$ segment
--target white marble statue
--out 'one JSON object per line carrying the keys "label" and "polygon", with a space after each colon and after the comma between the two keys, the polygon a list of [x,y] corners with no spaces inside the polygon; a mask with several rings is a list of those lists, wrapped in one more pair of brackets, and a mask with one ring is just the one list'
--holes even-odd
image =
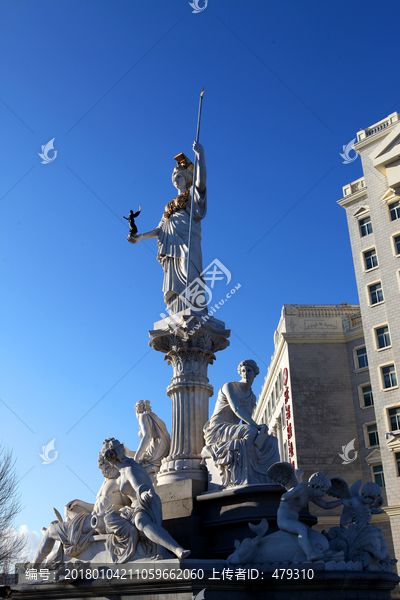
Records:
{"label": "white marble statue", "polygon": [[254,360],[243,360],[238,367],[238,372],[242,379],[238,382],[228,382],[219,391],[217,400],[213,414],[203,429],[206,446],[203,448],[202,455],[205,460],[211,457],[220,470],[223,488],[248,484],[269,482],[268,468],[279,460],[278,439],[268,434],[268,427],[255,422],[252,417],[256,402],[256,397],[252,390],[252,383],[260,371]]}
{"label": "white marble statue", "polygon": [[325,509],[331,509],[341,504],[342,500],[327,502],[321,499],[332,485],[329,478],[322,473],[316,473],[311,476],[308,482],[299,483],[295,475],[295,470],[289,463],[279,462],[269,467],[268,474],[273,482],[285,487],[288,491],[282,495],[277,514],[278,531],[263,537],[268,529],[268,523],[265,519],[258,525],[248,525],[258,535],[253,539],[248,538],[240,542],[235,542],[235,551],[227,560],[232,564],[237,564],[275,562],[284,562],[288,563],[321,560],[329,550],[329,543],[325,536],[313,530],[298,519],[301,509],[308,507],[308,503],[311,502]]}
{"label": "white marble statue", "polygon": [[372,514],[380,514],[385,512],[380,508],[384,502],[380,488],[376,483],[368,482],[362,488],[362,480],[357,481],[349,488],[347,482],[341,478],[331,478],[332,485],[327,495],[343,499],[344,505],[340,521],[340,526],[344,527],[353,522],[362,518],[366,524],[370,521]]}
{"label": "white marble statue", "polygon": [[[324,561],[326,570],[360,570],[392,572],[397,560],[390,558],[382,531],[369,523],[372,513],[381,513],[382,498],[379,486],[373,482],[366,483],[359,495],[362,481],[357,481],[350,489],[342,478],[329,478],[322,473],[316,473],[311,476],[308,483],[298,483],[293,467],[287,463],[277,463],[268,470],[272,480],[289,490],[282,495],[277,515],[278,531],[263,537],[268,529],[268,523],[264,518],[259,525],[249,524],[250,529],[258,535],[235,542],[235,551],[228,558],[228,563],[235,565],[275,563],[301,563],[305,561]],[[326,509],[344,504],[340,527],[333,527],[327,532],[318,533],[299,521],[299,511],[307,506],[310,501]],[[340,501],[326,502],[321,498],[325,495],[336,497]]]}
{"label": "white marble statue", "polygon": [[344,506],[340,522],[340,527],[331,527],[328,533],[323,532],[329,542],[331,554],[342,550],[345,560],[352,561],[359,561],[365,570],[383,571],[392,572],[394,566],[397,561],[389,556],[383,533],[378,527],[369,524],[373,514],[379,514],[384,512],[381,508],[383,500],[379,486],[373,482],[368,482],[363,486],[360,494],[360,489],[363,481],[358,480],[349,488],[346,482],[340,478],[332,478],[332,485],[327,494],[342,499]]}
{"label": "white marble statue", "polygon": [[[65,555],[70,558],[76,557],[88,548],[91,543],[91,537],[97,533],[106,533],[104,521],[104,515],[112,508],[117,511],[130,504],[130,500],[120,492],[119,470],[107,462],[100,452],[98,461],[98,465],[104,477],[102,485],[96,497],[96,502],[92,504],[76,499],[69,502],[65,508],[65,522],[53,521],[48,528],[42,528],[44,536],[40,543],[32,562],[36,565],[40,564],[50,555],[56,541],[60,542]],[[63,554],[59,552],[56,559],[53,555],[49,558],[59,561]],[[91,523],[94,516],[96,523]]]}
{"label": "white marble statue", "polygon": [[[256,525],[249,523],[249,528],[258,535],[252,538],[246,538],[241,542],[235,540],[235,551],[228,557],[227,562],[233,565],[261,564],[270,563],[284,563],[289,564],[296,563],[300,564],[309,560],[299,544],[297,536],[283,530],[279,530],[263,537],[268,530],[268,523],[264,518],[260,524]],[[314,554],[323,554],[329,551],[329,543],[325,536],[312,529],[307,527],[307,538]]]}
{"label": "white marble statue", "polygon": [[160,468],[162,459],[168,455],[170,447],[170,436],[164,422],[151,410],[151,406],[149,400],[139,400],[135,405],[136,414],[139,424],[139,436],[141,440],[136,453],[126,452],[127,456],[132,456],[147,471],[151,478],[154,484],[156,476]]}
{"label": "white marble statue", "polygon": [[[126,456],[124,446],[116,438],[108,438],[103,443],[102,453],[105,459],[115,467],[119,469],[120,474],[119,478],[120,490],[131,502],[131,506],[121,510],[122,514],[139,533],[156,546],[164,547],[181,559],[190,556],[190,550],[186,550],[177,544],[177,543],[161,525],[162,519],[162,507],[160,498],[155,491],[150,477],[146,470],[136,462],[133,458]],[[113,519],[119,519],[119,512],[107,513],[105,521],[112,531]]]}
{"label": "white marble statue", "polygon": [[[189,307],[190,303],[184,300],[187,296],[185,292],[187,284],[188,258],[188,244],[190,213],[193,212],[190,277],[188,284],[189,289],[193,282],[201,283],[202,263],[201,238],[201,220],[206,216],[207,208],[207,195],[206,184],[207,174],[203,147],[200,143],[194,142],[193,149],[197,157],[198,167],[193,200],[192,195],[193,164],[183,153],[175,157],[178,163],[172,174],[172,182],[180,194],[166,205],[164,214],[156,229],[127,239],[134,244],[144,239],[157,238],[158,250],[157,258],[164,270],[164,281],[163,286],[164,300],[170,313],[177,313]],[[199,313],[203,312],[207,313],[207,304],[203,293],[198,292],[197,298],[192,298],[195,308]]]}
{"label": "white marble statue", "polygon": [[310,533],[311,529],[299,521],[299,513],[301,509],[308,507],[309,502],[312,502],[318,506],[325,509],[332,509],[343,503],[341,499],[331,502],[327,502],[321,498],[327,494],[332,485],[331,481],[326,475],[320,472],[314,474],[310,477],[308,482],[298,482],[296,477],[294,468],[288,463],[280,462],[271,466],[268,473],[272,481],[285,487],[288,491],[282,495],[277,514],[277,523],[280,530],[297,536],[299,545],[309,561],[313,561],[322,558],[323,553],[312,547],[311,537]]}
{"label": "white marble statue", "polygon": [[[161,500],[155,492],[149,474],[133,459],[125,456],[123,444],[113,438],[103,441],[103,447],[98,460],[98,464],[105,478],[94,504],[75,499],[65,506],[65,521],[53,521],[48,528],[42,528],[44,536],[32,561],[32,565],[38,566],[47,558],[46,566],[56,568],[64,555],[71,559],[102,561],[120,563],[143,558],[163,557],[163,547],[172,552],[179,558],[186,558],[191,552],[184,549],[161,527],[162,513]],[[57,553],[52,552],[56,540],[60,542],[60,547]]]}

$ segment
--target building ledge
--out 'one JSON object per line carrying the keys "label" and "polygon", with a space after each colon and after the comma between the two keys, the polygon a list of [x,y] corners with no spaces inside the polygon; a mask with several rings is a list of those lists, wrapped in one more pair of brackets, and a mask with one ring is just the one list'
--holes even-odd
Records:
{"label": "building ledge", "polygon": [[365,185],[365,179],[366,178],[362,177],[342,187],[343,197],[336,202],[343,207],[355,202],[364,197],[367,197],[367,188]]}
{"label": "building ledge", "polygon": [[392,130],[400,120],[400,116],[396,111],[384,119],[365,129],[361,129],[357,134],[357,142],[354,146],[354,149],[357,151],[372,142],[374,142],[378,139],[387,134],[387,132]]}

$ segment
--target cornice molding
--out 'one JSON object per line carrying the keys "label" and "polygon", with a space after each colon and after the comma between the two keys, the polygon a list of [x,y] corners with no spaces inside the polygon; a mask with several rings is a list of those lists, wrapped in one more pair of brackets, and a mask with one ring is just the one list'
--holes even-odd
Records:
{"label": "cornice molding", "polygon": [[363,188],[363,189],[356,192],[350,195],[343,197],[339,200],[337,200],[337,203],[344,208],[349,206],[358,201],[362,198],[367,196],[367,188]]}
{"label": "cornice molding", "polygon": [[[400,505],[390,505],[392,506],[388,506],[383,509],[385,512],[389,517],[396,516],[400,515]],[[377,516],[379,515],[375,515],[373,516]]]}

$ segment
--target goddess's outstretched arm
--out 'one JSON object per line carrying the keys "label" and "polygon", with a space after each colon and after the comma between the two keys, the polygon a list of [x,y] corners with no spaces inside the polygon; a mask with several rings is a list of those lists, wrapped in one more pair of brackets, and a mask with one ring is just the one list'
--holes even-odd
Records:
{"label": "goddess's outstretched arm", "polygon": [[134,244],[141,240],[153,238],[157,238],[159,234],[159,229],[157,228],[148,232],[140,234],[134,238],[130,238],[129,241]]}
{"label": "goddess's outstretched arm", "polygon": [[206,186],[207,177],[207,173],[205,159],[204,149],[202,145],[198,142],[193,142],[193,149],[196,154],[198,166],[196,177],[196,186],[200,193],[203,192]]}

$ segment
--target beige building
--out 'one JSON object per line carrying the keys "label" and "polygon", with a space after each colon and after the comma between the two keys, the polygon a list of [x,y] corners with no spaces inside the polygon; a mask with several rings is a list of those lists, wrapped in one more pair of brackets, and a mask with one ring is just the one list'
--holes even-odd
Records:
{"label": "beige building", "polygon": [[357,141],[354,147],[361,157],[364,176],[343,187],[343,196],[338,202],[346,210],[364,332],[366,353],[369,367],[369,384],[371,388],[375,417],[364,424],[364,435],[369,441],[371,450],[364,460],[371,468],[372,476],[386,491],[388,505],[385,509],[390,518],[396,557],[400,557],[400,394],[399,390],[400,362],[400,117],[398,113],[393,113],[385,119],[357,133]]}
{"label": "beige building", "polygon": [[328,470],[330,465],[334,465],[347,477],[352,473],[352,481],[360,477],[362,461],[358,458],[342,468],[339,453],[356,435],[355,407],[361,411],[360,392],[369,381],[368,370],[358,349],[365,347],[359,307],[347,305],[312,306],[284,305],[274,339],[275,350],[257,403],[255,417],[257,421],[265,423],[278,439],[281,457],[304,471],[307,477],[317,470]]}
{"label": "beige building", "polygon": [[[286,460],[304,471],[304,478],[308,479],[313,472],[322,471],[329,476],[343,477],[350,485],[359,479],[365,482],[378,479],[378,475],[373,473],[370,458],[376,450],[377,433],[374,427],[376,420],[362,323],[359,305],[284,305],[274,339],[275,349],[256,407],[255,420],[267,424],[271,433],[277,436],[282,460]],[[327,529],[338,524],[341,508],[326,512],[313,505],[311,512],[319,517],[318,530]],[[373,520],[382,530],[388,543],[389,551],[393,554],[389,517],[384,515],[374,515]]]}

